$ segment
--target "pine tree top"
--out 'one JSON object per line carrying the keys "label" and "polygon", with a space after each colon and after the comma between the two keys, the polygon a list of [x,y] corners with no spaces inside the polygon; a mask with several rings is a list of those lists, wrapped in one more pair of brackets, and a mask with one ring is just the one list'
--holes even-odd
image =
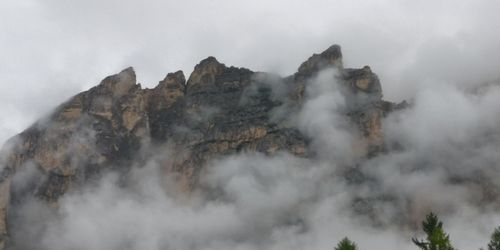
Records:
{"label": "pine tree top", "polygon": [[344,237],[338,244],[334,249],[335,250],[356,250],[358,249],[356,243],[355,243],[347,238],[348,237]]}

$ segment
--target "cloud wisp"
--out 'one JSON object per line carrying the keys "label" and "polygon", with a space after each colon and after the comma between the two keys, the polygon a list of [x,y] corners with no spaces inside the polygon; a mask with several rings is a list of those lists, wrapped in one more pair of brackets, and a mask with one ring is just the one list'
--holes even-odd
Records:
{"label": "cloud wisp", "polygon": [[111,0],[106,2],[95,0],[69,4],[53,0],[41,3],[35,0],[22,1],[6,0],[0,4],[0,142],[5,141],[31,124],[40,116],[81,90],[88,89],[103,76],[133,65],[139,73],[139,81],[145,86],[152,87],[168,73],[181,69],[189,74],[195,62],[212,55],[228,65],[243,66],[256,70],[276,72],[281,75],[290,75],[302,61],[315,51],[319,51],[334,43],[342,44],[347,64],[357,68],[368,64],[381,77],[386,98],[395,100],[412,97],[421,86],[437,80],[465,84],[495,80],[499,78],[500,56],[496,45],[500,43],[498,32],[500,3],[489,0],[439,1],[433,4],[394,0],[360,1],[337,0],[333,1],[315,0],[306,2],[281,0],[271,3],[262,0],[250,2],[224,0],[204,1],[119,1]]}
{"label": "cloud wisp", "polygon": [[[387,100],[412,99],[412,107],[386,117],[382,122],[388,151],[363,162],[353,150],[357,135],[339,113],[346,101],[335,84],[334,71],[325,71],[309,84],[306,103],[290,122],[311,138],[317,159],[305,159],[282,153],[273,156],[245,153],[218,159],[210,163],[200,181],[205,191],[198,190],[186,198],[173,192],[169,183],[176,177],[163,175],[160,165],[165,156],[154,157],[142,166],[133,166],[127,185],[123,187],[121,178],[112,172],[93,186],[65,196],[56,212],[34,201],[21,208],[26,227],[20,227],[13,233],[33,240],[21,241],[19,248],[76,249],[331,249],[340,238],[348,236],[357,242],[361,249],[414,249],[410,241],[425,213],[432,210],[442,215],[452,240],[459,249],[476,249],[485,243],[491,230],[500,224],[497,201],[500,179],[498,172],[500,138],[498,133],[500,88],[493,84],[479,94],[463,90],[484,83],[493,83],[500,78],[499,20],[500,3],[488,0],[438,1],[433,4],[391,0],[369,1],[254,1],[246,3],[228,0],[202,1],[104,1],[92,0],[70,4],[53,0],[44,2],[5,0],[0,6],[0,143],[22,130],[39,117],[72,95],[91,86],[99,77],[132,65],[140,72],[139,80],[147,87],[151,87],[169,71],[183,70],[188,73],[194,62],[212,54],[226,64],[289,75],[305,57],[334,43],[342,44],[346,64],[355,67],[369,65],[380,77]],[[16,181],[21,183],[35,174],[29,171],[20,175]],[[350,171],[356,173],[355,180],[343,178],[341,174]],[[28,227],[42,218],[46,220],[38,227]]]}
{"label": "cloud wisp", "polygon": [[[452,85],[440,84],[419,91],[410,108],[390,115],[384,119],[387,152],[366,160],[360,159],[353,146],[359,136],[350,129],[341,113],[346,103],[338,85],[335,71],[325,70],[307,84],[305,103],[291,122],[312,139],[312,146],[317,153],[314,158],[307,159],[283,153],[270,156],[257,153],[241,153],[216,159],[210,162],[200,177],[200,188],[187,196],[171,191],[175,176],[164,175],[162,166],[169,156],[163,151],[140,166],[133,167],[125,183],[119,175],[112,173],[104,176],[97,184],[66,195],[59,202],[57,213],[36,202],[28,203],[22,208],[24,221],[35,221],[46,218],[37,231],[29,226],[17,228],[14,233],[32,239],[23,241],[19,248],[30,248],[34,242],[42,249],[273,249],[331,249],[342,237],[347,236],[356,241],[361,249],[414,249],[410,240],[424,215],[430,211],[438,212],[444,219],[452,240],[459,249],[477,248],[485,243],[493,227],[500,225],[495,198],[499,189],[497,169],[499,141],[496,134],[497,117],[495,108],[499,103],[500,87],[494,86],[484,94],[471,94]],[[354,181],[342,175],[354,166],[359,178]]]}

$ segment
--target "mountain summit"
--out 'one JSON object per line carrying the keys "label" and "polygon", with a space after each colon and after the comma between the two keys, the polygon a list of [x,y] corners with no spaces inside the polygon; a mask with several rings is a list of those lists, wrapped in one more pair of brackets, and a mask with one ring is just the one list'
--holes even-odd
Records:
{"label": "mountain summit", "polygon": [[[342,110],[343,118],[359,135],[356,151],[365,158],[384,150],[381,120],[387,113],[404,106],[382,100],[382,89],[378,78],[368,66],[360,69],[344,68],[340,46],[334,45],[319,54],[315,54],[301,64],[296,73],[287,77],[280,77],[269,73],[255,72],[245,68],[228,67],[213,57],[208,57],[195,66],[192,74],[186,79],[182,71],[170,73],[153,89],[144,89],[136,81],[136,75],[132,67],[103,79],[97,86],[76,95],[55,109],[51,115],[37,122],[23,132],[11,139],[4,147],[1,156],[3,166],[0,181],[0,241],[4,247],[13,246],[22,246],[21,235],[12,235],[12,231],[23,221],[23,206],[32,199],[41,201],[54,209],[58,209],[58,201],[68,193],[89,185],[105,173],[115,172],[122,176],[126,186],[126,177],[133,166],[141,166],[152,154],[164,156],[160,160],[163,173],[175,175],[176,188],[188,193],[197,187],[199,178],[208,162],[217,158],[241,152],[257,152],[268,155],[286,152],[299,157],[310,158],[315,157],[310,138],[293,120],[293,116],[302,106],[307,96],[309,84],[313,81],[330,81],[330,85],[337,85],[345,100],[345,106]],[[333,78],[322,78],[322,72],[331,72]]]}

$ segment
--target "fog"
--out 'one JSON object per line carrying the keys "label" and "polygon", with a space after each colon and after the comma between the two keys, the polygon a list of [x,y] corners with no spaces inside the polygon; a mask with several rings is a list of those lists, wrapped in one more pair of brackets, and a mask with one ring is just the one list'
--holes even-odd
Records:
{"label": "fog", "polygon": [[[491,230],[500,224],[497,201],[500,188],[499,159],[500,88],[493,84],[478,94],[470,88],[500,80],[500,32],[500,3],[496,1],[435,1],[431,4],[412,1],[227,1],[104,1],[90,0],[82,2],[5,0],[0,6],[0,141],[4,141],[25,128],[71,96],[98,83],[102,77],[133,65],[143,86],[152,87],[169,72],[181,69],[188,74],[199,60],[211,55],[227,65],[243,66],[254,70],[269,71],[283,76],[292,74],[300,63],[313,53],[322,51],[334,42],[342,45],[345,67],[369,66],[380,77],[385,99],[397,101],[407,98],[412,104],[410,108],[390,115],[382,121],[388,151],[368,160],[360,159],[353,147],[358,136],[339,114],[346,102],[335,84],[335,71],[325,71],[309,83],[303,108],[289,120],[306,135],[312,138],[312,147],[318,157],[305,159],[283,153],[270,157],[255,153],[244,153],[214,160],[206,168],[200,179],[200,188],[187,196],[172,191],[175,177],[161,174],[160,164],[168,155],[155,155],[144,165],[133,167],[126,187],[119,185],[119,178],[113,173],[105,175],[99,184],[64,196],[56,213],[35,201],[21,208],[27,222],[37,221],[41,213],[49,219],[36,228],[19,226],[13,236],[32,241],[21,241],[20,248],[71,249],[330,249],[345,235],[358,243],[360,249],[415,249],[410,239],[418,234],[418,225],[428,211],[438,212],[454,245],[460,249],[476,249],[486,245]],[[353,170],[363,178],[363,182],[352,181],[342,175]],[[28,171],[18,177],[21,183],[34,174]]]}
{"label": "fog", "polygon": [[[56,211],[37,201],[27,202],[20,210],[21,218],[11,232],[18,249],[302,249],[331,249],[345,235],[358,243],[360,249],[415,249],[411,242],[411,237],[420,236],[419,225],[424,216],[431,211],[438,213],[443,220],[455,246],[460,249],[476,249],[485,245],[494,227],[500,225],[500,216],[498,212],[498,167],[500,140],[497,130],[500,87],[494,85],[484,94],[472,94],[447,83],[439,83],[419,89],[410,108],[392,114],[383,120],[388,151],[370,159],[362,158],[354,146],[360,135],[349,126],[341,113],[347,103],[337,79],[335,70],[324,70],[307,84],[305,101],[301,109],[289,118],[290,123],[312,139],[311,146],[316,154],[314,158],[301,158],[284,152],[271,156],[250,152],[217,158],[210,162],[200,176],[200,186],[191,193],[179,193],[175,186],[175,174],[165,175],[162,167],[170,156],[168,148],[154,149],[145,143],[143,152],[153,154],[145,164],[133,166],[126,183],[115,173],[106,174],[97,184],[66,194],[60,201]],[[28,183],[33,173],[20,173],[14,183]],[[80,140],[92,140],[91,133],[82,134]],[[358,177],[354,179],[345,174],[354,169]]]}
{"label": "fog", "polygon": [[242,66],[255,70],[275,72],[282,75],[292,74],[300,63],[314,52],[320,52],[334,43],[342,45],[346,65],[357,67],[368,65],[380,76],[386,98],[396,100],[412,97],[420,86],[435,80],[450,82],[454,84],[467,84],[498,79],[497,71],[500,65],[500,51],[496,48],[500,41],[499,2],[492,0],[435,1],[431,4],[425,2],[384,0],[370,1],[324,0],[302,1],[237,1],[221,0],[199,1],[140,1],[90,0],[76,3],[52,0],[42,2],[34,0],[4,0],[0,5],[0,125],[0,142],[20,131],[67,98],[98,83],[103,77],[129,66],[136,67],[139,80],[145,86],[152,87],[168,73],[182,69],[188,74],[197,62],[210,55],[229,65]]}

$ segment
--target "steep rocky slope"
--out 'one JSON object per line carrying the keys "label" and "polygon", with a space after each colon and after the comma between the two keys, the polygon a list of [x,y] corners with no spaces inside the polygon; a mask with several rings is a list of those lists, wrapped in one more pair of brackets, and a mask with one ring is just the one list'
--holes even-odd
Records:
{"label": "steep rocky slope", "polygon": [[163,161],[165,172],[176,173],[180,189],[188,192],[196,183],[201,170],[206,162],[219,156],[245,151],[256,151],[271,155],[282,150],[301,157],[315,157],[309,146],[309,138],[282,117],[301,107],[304,100],[306,85],[322,70],[330,68],[337,71],[337,82],[341,83],[348,107],[344,112],[346,119],[360,130],[360,152],[368,157],[384,149],[381,119],[386,113],[404,106],[382,101],[382,90],[378,77],[366,66],[360,69],[347,69],[343,67],[340,47],[335,44],[320,54],[315,54],[302,64],[294,75],[283,78],[268,73],[254,72],[245,68],[228,67],[210,56],[199,63],[186,81],[183,71],[169,73],[154,89],[143,89],[136,81],[136,76],[133,68],[128,68],[115,75],[107,77],[98,85],[73,97],[54,111],[50,116],[43,119],[10,140],[4,148],[1,157],[3,168],[0,181],[0,241],[4,244],[8,241],[10,228],[15,227],[16,218],[23,216],[15,209],[34,197],[57,208],[58,199],[67,193],[95,180],[104,172],[117,171],[125,176],[133,164],[139,165],[149,155],[145,147],[168,148],[169,155]]}

